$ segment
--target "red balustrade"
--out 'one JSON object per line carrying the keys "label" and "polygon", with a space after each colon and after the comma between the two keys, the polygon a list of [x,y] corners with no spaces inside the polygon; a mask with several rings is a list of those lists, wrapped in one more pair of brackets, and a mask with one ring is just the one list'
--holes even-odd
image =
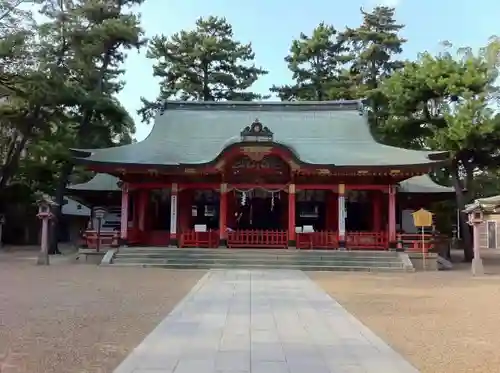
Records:
{"label": "red balustrade", "polygon": [[388,250],[388,232],[346,232],[346,245],[347,249],[363,249]]}
{"label": "red balustrade", "polygon": [[229,248],[263,247],[276,248],[286,248],[288,245],[288,231],[270,230],[237,230],[235,231],[228,232],[227,237],[227,243]]}
{"label": "red balustrade", "polygon": [[297,249],[338,249],[338,233],[333,231],[318,231],[320,232],[296,233],[296,245]]}
{"label": "red balustrade", "polygon": [[84,232],[83,237],[88,248],[91,249],[97,249],[98,245],[101,250],[111,247],[119,247],[119,240],[120,232],[116,231],[100,231],[99,233],[95,230],[88,230]]}
{"label": "red balustrade", "polygon": [[209,248],[215,248],[219,246],[219,230],[211,230],[204,232],[197,232],[193,230],[183,231],[180,235],[179,244],[180,247],[186,247]]}
{"label": "red balustrade", "polygon": [[399,240],[401,244],[403,249],[408,252],[414,252],[423,253],[421,252],[427,253],[434,248],[434,242],[432,234],[399,234]]}

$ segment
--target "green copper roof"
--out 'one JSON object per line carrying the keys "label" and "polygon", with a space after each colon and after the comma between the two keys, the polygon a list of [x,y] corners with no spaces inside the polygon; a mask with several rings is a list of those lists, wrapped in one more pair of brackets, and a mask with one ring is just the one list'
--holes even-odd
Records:
{"label": "green copper roof", "polygon": [[500,194],[495,196],[488,197],[477,199],[472,203],[465,206],[464,212],[469,213],[478,210],[486,212],[493,212],[498,211],[498,207],[500,206]]}
{"label": "green copper roof", "polygon": [[257,119],[274,133],[274,142],[288,147],[301,162],[320,165],[351,166],[398,166],[433,163],[428,156],[443,154],[434,152],[410,150],[383,145],[375,141],[370,132],[365,116],[361,114],[359,101],[339,101],[332,102],[166,102],[164,110],[157,115],[150,135],[143,141],[125,146],[103,149],[85,150],[77,156],[90,162],[121,164],[135,164],[157,166],[202,164],[211,162],[228,146],[241,141],[240,132],[247,126],[249,126]]}
{"label": "green copper roof", "polygon": [[66,188],[70,190],[85,191],[105,191],[109,192],[116,191],[122,191],[118,186],[119,179],[111,175],[102,173],[97,173],[94,177],[87,182],[78,184],[71,185]]}
{"label": "green copper roof", "polygon": [[[427,175],[423,175],[421,176],[416,176],[401,182],[399,192],[404,193],[453,193],[455,189],[443,186],[436,183]],[[117,184],[120,180],[114,176],[107,174],[99,173],[86,183],[72,185],[66,188],[70,190],[91,191],[121,191]]]}
{"label": "green copper roof", "polygon": [[420,176],[416,176],[406,180],[402,181],[400,184],[399,192],[404,193],[454,193],[454,188],[445,186],[438,184],[431,179],[428,175],[422,175]]}

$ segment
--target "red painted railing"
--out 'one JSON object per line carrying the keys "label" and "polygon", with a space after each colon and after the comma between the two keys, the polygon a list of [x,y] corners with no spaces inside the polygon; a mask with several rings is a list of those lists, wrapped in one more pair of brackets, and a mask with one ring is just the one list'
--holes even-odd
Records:
{"label": "red painted railing", "polygon": [[300,233],[296,233],[296,245],[297,249],[338,249],[338,233],[333,231],[318,231],[320,232]]}
{"label": "red painted railing", "polygon": [[387,232],[346,232],[346,245],[347,249],[367,249],[384,250],[388,249],[388,236]]}
{"label": "red painted railing", "polygon": [[118,247],[119,243],[120,232],[116,231],[102,231],[98,233],[96,230],[88,230],[84,232],[83,237],[85,241],[88,248],[91,249],[97,249],[97,244],[99,240],[99,248],[102,250],[111,247]]}
{"label": "red painted railing", "polygon": [[268,230],[237,230],[227,233],[227,243],[229,248],[244,247],[263,247],[286,248],[288,245],[288,231]]}
{"label": "red painted railing", "polygon": [[401,243],[403,249],[408,252],[427,253],[434,248],[434,240],[433,235],[429,234],[424,234],[422,237],[422,234],[400,234],[398,238]]}
{"label": "red painted railing", "polygon": [[215,230],[210,230],[206,232],[197,232],[193,230],[183,231],[180,235],[179,244],[180,247],[188,247],[211,248],[215,248],[219,246],[219,231]]}

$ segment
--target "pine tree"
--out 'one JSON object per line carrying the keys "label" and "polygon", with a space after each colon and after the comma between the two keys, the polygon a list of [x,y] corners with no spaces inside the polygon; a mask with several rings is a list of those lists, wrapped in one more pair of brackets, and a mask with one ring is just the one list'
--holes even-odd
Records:
{"label": "pine tree", "polygon": [[290,48],[290,54],[284,59],[293,75],[294,85],[274,86],[269,90],[277,94],[281,100],[315,100],[319,101],[335,99],[347,99],[351,98],[348,78],[345,72],[345,64],[350,61],[351,57],[347,52],[346,43],[338,38],[337,31],[333,26],[321,22],[313,31],[311,36],[301,33],[298,39],[294,40]]}
{"label": "pine tree", "polygon": [[404,25],[398,24],[395,19],[395,9],[383,6],[379,6],[374,8],[371,12],[361,11],[363,18],[363,23],[357,28],[348,28],[342,34],[342,39],[348,42],[351,47],[354,54],[351,69],[352,78],[358,86],[360,91],[359,95],[368,94],[378,87],[378,83],[383,79],[389,76],[396,70],[402,67],[402,62],[392,58],[402,52],[402,47],[406,40],[399,36],[399,32],[404,28]]}
{"label": "pine tree", "polygon": [[[424,52],[417,61],[406,63],[403,68],[384,81],[379,87],[380,91],[388,100],[388,115],[381,127],[397,143],[422,149],[448,150],[451,156],[451,166],[449,170],[449,180],[455,188],[457,207],[462,212],[465,204],[474,198],[473,192],[474,178],[477,172],[493,167],[498,167],[498,149],[500,145],[500,121],[492,107],[492,97],[496,97],[499,91],[495,84],[499,73],[497,56],[500,49],[500,42],[494,37],[487,46],[475,54],[468,49],[461,49],[468,51],[465,55],[445,53],[435,56]],[[468,262],[473,258],[472,243],[465,215],[461,213],[461,222],[464,241],[464,257]]]}
{"label": "pine tree", "polygon": [[234,39],[232,26],[223,18],[211,16],[205,19],[201,18],[196,21],[196,26],[194,30],[183,30],[169,37],[162,35],[153,37],[149,45],[148,58],[155,60],[153,76],[161,78],[159,97],[155,101],[150,102],[143,98],[144,107],[139,111],[145,121],[149,120],[161,106],[164,100],[171,99],[213,101],[228,100],[236,100],[249,101],[262,98],[262,96],[248,90],[257,80],[261,76],[268,72],[258,67],[253,63],[255,57],[251,44],[244,44]]}
{"label": "pine tree", "polygon": [[[63,113],[69,116],[74,135],[73,142],[69,147],[78,148],[87,148],[107,146],[121,139],[130,140],[130,135],[134,130],[134,123],[124,108],[120,105],[115,96],[124,87],[119,79],[123,73],[120,67],[126,56],[127,50],[140,48],[144,44],[143,33],[138,15],[133,11],[133,7],[142,4],[145,0],[83,0],[61,1],[47,1],[42,11],[49,21],[40,27],[40,42],[47,60],[47,70],[61,78],[68,93],[63,104]],[[67,157],[61,164],[55,196],[59,208],[55,215],[60,216],[65,189],[73,168],[73,163]],[[57,218],[51,232],[51,251],[57,251]]]}
{"label": "pine tree", "polygon": [[347,42],[351,49],[353,54],[352,64],[350,68],[350,79],[357,98],[364,99],[368,109],[370,124],[375,134],[380,140],[385,141],[378,133],[380,123],[384,121],[387,114],[387,100],[378,90],[380,82],[402,67],[403,63],[393,58],[402,52],[402,46],[407,41],[398,34],[405,27],[395,21],[395,8],[383,6],[377,6],[371,12],[367,12],[362,9],[363,22],[358,28],[347,28],[342,34],[341,38]]}

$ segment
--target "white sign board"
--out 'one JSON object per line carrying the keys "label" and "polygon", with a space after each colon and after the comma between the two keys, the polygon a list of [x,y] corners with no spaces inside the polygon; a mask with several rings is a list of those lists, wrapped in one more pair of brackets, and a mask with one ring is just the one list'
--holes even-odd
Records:
{"label": "white sign board", "polygon": [[343,237],[345,236],[346,226],[345,222],[346,218],[345,201],[345,196],[341,195],[339,195],[338,200],[338,226],[339,236]]}
{"label": "white sign board", "polygon": [[198,224],[194,226],[195,233],[196,232],[205,232],[207,231],[207,227],[206,225]]}
{"label": "white sign board", "polygon": [[177,232],[177,195],[172,193],[171,198],[171,205],[170,224],[170,233],[172,234],[176,234]]}

